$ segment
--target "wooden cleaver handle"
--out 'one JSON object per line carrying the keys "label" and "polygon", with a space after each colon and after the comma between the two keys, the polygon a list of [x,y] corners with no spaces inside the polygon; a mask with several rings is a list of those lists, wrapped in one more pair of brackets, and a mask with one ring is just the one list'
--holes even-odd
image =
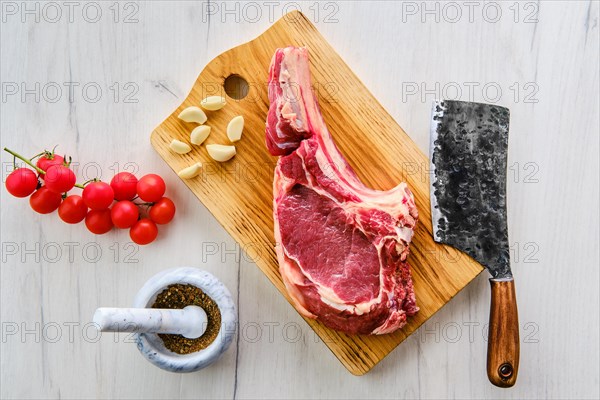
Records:
{"label": "wooden cleaver handle", "polygon": [[510,279],[490,279],[491,289],[491,305],[489,323],[487,367],[488,377],[491,383],[499,387],[511,387],[515,384],[518,372],[520,347],[518,313],[515,293],[514,280]]}

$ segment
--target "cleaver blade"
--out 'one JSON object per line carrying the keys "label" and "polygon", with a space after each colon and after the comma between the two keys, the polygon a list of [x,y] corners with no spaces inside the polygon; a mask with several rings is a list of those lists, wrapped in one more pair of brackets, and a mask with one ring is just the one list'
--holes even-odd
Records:
{"label": "cleaver blade", "polygon": [[449,100],[433,102],[430,138],[430,153],[431,167],[430,194],[433,235],[436,242],[446,244],[464,252],[484,266],[491,273],[492,300],[491,304],[488,347],[488,377],[495,386],[512,387],[516,381],[519,359],[518,317],[513,276],[511,271],[506,208],[506,176],[510,112],[507,108],[488,104]]}

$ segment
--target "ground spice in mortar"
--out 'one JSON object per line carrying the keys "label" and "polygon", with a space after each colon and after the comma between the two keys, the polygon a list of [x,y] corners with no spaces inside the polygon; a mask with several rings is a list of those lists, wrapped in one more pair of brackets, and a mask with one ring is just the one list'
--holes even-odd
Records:
{"label": "ground spice in mortar", "polygon": [[152,308],[181,309],[189,305],[195,305],[203,308],[207,316],[207,328],[205,332],[201,337],[194,339],[190,339],[186,338],[181,335],[169,334],[160,334],[158,335],[163,341],[166,348],[178,354],[187,354],[199,351],[206,348],[214,341],[218,334],[221,323],[221,315],[217,304],[199,288],[191,285],[178,284],[174,284],[169,286],[159,294]]}

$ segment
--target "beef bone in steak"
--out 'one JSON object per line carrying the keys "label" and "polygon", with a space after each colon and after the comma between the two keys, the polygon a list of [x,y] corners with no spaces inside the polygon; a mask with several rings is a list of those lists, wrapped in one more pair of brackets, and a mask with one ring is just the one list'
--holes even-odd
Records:
{"label": "beef bone in steak", "polygon": [[271,155],[280,156],[274,174],[274,230],[280,271],[287,290],[295,306],[303,316],[319,319],[328,327],[352,334],[383,334],[392,332],[402,327],[408,317],[418,312],[409,266],[406,261],[418,214],[412,194],[404,182],[389,191],[373,190],[363,185],[338,149],[326,127],[311,87],[308,52],[305,48],[287,47],[276,51],[270,67],[269,90],[270,107],[266,125],[266,143]]}

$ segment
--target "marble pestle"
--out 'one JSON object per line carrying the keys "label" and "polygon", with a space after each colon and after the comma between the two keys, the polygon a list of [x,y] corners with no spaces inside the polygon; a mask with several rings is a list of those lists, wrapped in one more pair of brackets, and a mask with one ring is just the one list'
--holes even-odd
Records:
{"label": "marble pestle", "polygon": [[207,316],[205,312],[201,307],[191,305],[181,309],[128,308],[99,308],[95,311],[93,322],[99,326],[100,331],[105,332],[126,332],[149,333],[178,334],[190,339],[200,338],[207,328]]}

